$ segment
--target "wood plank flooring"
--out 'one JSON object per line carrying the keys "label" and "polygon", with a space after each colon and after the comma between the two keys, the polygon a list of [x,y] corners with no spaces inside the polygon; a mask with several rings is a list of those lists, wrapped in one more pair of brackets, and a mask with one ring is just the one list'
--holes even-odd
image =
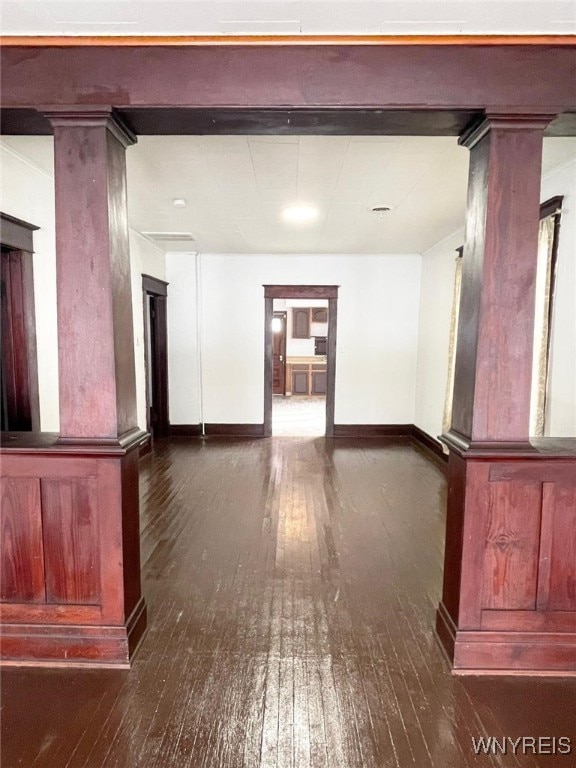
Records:
{"label": "wood plank flooring", "polygon": [[38,768],[438,768],[575,766],[576,756],[476,755],[471,737],[568,736],[576,749],[576,685],[574,680],[502,678],[461,680],[452,676],[431,631],[441,586],[445,481],[440,469],[408,443],[365,439],[277,438],[262,440],[219,439],[164,442],[141,462],[142,538],[145,589],[151,625],[131,671],[9,668],[2,670],[2,767]]}

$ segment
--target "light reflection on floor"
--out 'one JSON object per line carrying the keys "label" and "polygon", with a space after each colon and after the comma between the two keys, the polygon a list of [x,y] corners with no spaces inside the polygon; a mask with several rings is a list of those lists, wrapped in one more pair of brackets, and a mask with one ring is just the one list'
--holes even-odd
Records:
{"label": "light reflection on floor", "polygon": [[293,396],[273,396],[272,432],[273,436],[323,436],[325,432],[325,417],[326,401],[325,397],[317,396],[312,397],[291,395]]}

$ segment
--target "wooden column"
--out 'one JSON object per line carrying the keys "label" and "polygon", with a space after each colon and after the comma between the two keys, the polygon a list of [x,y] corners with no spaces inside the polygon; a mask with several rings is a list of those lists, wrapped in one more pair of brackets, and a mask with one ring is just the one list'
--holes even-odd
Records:
{"label": "wooden column", "polygon": [[452,427],[461,434],[474,440],[492,440],[515,441],[528,439],[538,235],[543,131],[551,117],[520,116],[489,116],[482,124],[461,138],[459,142],[470,149],[470,164],[466,237],[456,361]]}
{"label": "wooden column", "polygon": [[447,527],[443,597],[437,616],[437,631],[453,663],[454,671],[464,673],[499,672],[558,673],[576,672],[576,440],[529,440],[529,426],[542,145],[543,131],[551,115],[490,115],[460,140],[471,151],[466,234],[456,359],[452,427],[443,438],[450,449]]}
{"label": "wooden column", "polygon": [[56,213],[60,405],[60,433],[62,438],[116,438],[136,427],[136,397],[127,213],[125,148],[137,140],[109,111],[75,111],[49,114],[54,133]]}
{"label": "wooden column", "polygon": [[2,531],[6,546],[0,575],[2,610],[1,659],[5,663],[126,666],[146,628],[146,609],[140,582],[138,448],[147,435],[136,427],[135,373],[126,197],[125,148],[136,140],[109,110],[79,110],[49,114],[55,136],[55,170],[60,403],[60,435],[39,434],[9,440],[2,455]]}

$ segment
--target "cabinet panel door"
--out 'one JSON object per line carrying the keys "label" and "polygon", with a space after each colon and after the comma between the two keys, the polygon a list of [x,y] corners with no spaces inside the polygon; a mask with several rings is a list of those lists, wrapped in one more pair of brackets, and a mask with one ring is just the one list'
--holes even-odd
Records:
{"label": "cabinet panel door", "polygon": [[292,337],[298,339],[310,339],[310,308],[294,308],[292,311]]}
{"label": "cabinet panel door", "polygon": [[319,323],[328,323],[328,309],[321,307],[319,308],[312,308],[312,322]]}
{"label": "cabinet panel door", "polygon": [[292,375],[292,393],[296,395],[307,395],[309,391],[309,380],[307,371],[293,370]]}
{"label": "cabinet panel door", "polygon": [[325,370],[321,371],[312,371],[312,394],[317,395],[325,395],[327,391],[327,374]]}

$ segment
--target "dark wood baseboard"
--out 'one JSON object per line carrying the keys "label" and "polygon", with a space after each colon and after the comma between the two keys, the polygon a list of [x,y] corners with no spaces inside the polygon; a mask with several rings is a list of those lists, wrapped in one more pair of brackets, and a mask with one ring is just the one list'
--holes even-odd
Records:
{"label": "dark wood baseboard", "polygon": [[200,437],[202,434],[202,428],[200,424],[170,424],[169,431],[170,437]]}
{"label": "dark wood baseboard", "polygon": [[237,437],[265,437],[264,424],[248,424],[206,423],[204,426],[204,432],[206,436],[214,436],[226,437],[230,436]]}
{"label": "dark wood baseboard", "polygon": [[142,458],[151,452],[152,446],[152,440],[150,435],[148,435],[145,441],[140,445],[139,452],[139,458]]}
{"label": "dark wood baseboard", "polygon": [[441,444],[426,432],[416,425],[413,425],[411,436],[416,444],[421,446],[431,453],[445,465],[448,463],[448,454],[444,453],[443,449]]}
{"label": "dark wood baseboard", "polygon": [[377,438],[386,437],[412,437],[413,433],[413,425],[409,424],[334,424],[334,437],[373,437]]}

